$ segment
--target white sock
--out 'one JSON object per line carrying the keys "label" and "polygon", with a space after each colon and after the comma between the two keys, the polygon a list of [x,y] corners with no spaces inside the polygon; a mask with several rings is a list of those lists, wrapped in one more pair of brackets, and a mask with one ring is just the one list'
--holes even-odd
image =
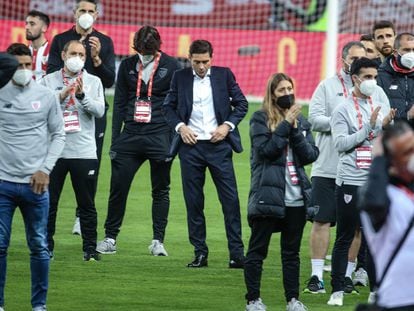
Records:
{"label": "white sock", "polygon": [[352,278],[352,274],[354,271],[356,266],[356,262],[350,262],[348,261],[345,277],[349,277]]}
{"label": "white sock", "polygon": [[316,275],[321,282],[323,279],[323,275],[324,259],[311,259],[312,272],[311,276]]}

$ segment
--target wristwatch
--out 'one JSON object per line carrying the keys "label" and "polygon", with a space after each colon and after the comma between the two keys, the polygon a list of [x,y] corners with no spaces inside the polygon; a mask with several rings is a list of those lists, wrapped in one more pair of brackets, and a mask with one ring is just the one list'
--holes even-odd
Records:
{"label": "wristwatch", "polygon": [[83,92],[79,94],[75,94],[75,97],[79,100],[83,100],[85,97],[85,92],[84,94]]}

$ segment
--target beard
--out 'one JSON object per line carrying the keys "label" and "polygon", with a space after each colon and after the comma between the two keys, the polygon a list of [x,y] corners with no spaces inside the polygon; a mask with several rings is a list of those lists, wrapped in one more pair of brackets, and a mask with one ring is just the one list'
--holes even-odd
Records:
{"label": "beard", "polygon": [[384,46],[386,47],[382,47],[380,53],[384,56],[386,57],[391,55],[393,52],[393,48],[390,46]]}
{"label": "beard", "polygon": [[40,38],[41,35],[39,34],[35,35],[28,33],[26,33],[26,40],[33,41],[39,38]]}

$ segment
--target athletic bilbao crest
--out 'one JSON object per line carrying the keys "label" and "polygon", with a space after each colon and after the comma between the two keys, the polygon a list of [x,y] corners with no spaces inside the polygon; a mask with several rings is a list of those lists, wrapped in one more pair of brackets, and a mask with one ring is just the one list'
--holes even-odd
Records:
{"label": "athletic bilbao crest", "polygon": [[168,69],[166,68],[159,68],[158,71],[157,75],[162,79],[163,78],[167,75],[168,71]]}
{"label": "athletic bilbao crest", "polygon": [[31,101],[31,105],[33,109],[33,110],[37,111],[39,110],[41,105],[40,101],[33,101],[32,103]]}
{"label": "athletic bilbao crest", "polygon": [[353,196],[349,194],[344,194],[344,200],[346,204],[349,204],[351,201]]}

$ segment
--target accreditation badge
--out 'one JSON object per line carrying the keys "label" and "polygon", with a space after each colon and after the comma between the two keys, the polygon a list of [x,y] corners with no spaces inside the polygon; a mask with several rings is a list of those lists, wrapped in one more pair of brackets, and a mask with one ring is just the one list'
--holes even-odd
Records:
{"label": "accreditation badge", "polygon": [[356,149],[356,166],[360,169],[364,169],[366,170],[370,168],[372,161],[372,146],[362,146],[357,148]]}
{"label": "accreditation badge", "polygon": [[288,161],[287,164],[290,177],[292,184],[293,185],[297,185],[299,184],[299,180],[297,174],[296,168],[294,164],[294,162]]}
{"label": "accreditation badge", "polygon": [[66,133],[73,133],[81,131],[81,128],[80,123],[79,114],[77,110],[71,111],[66,110],[63,112],[64,124],[64,129]]}
{"label": "accreditation badge", "polygon": [[152,105],[150,100],[141,99],[137,99],[135,103],[134,121],[138,123],[150,123],[151,119]]}

